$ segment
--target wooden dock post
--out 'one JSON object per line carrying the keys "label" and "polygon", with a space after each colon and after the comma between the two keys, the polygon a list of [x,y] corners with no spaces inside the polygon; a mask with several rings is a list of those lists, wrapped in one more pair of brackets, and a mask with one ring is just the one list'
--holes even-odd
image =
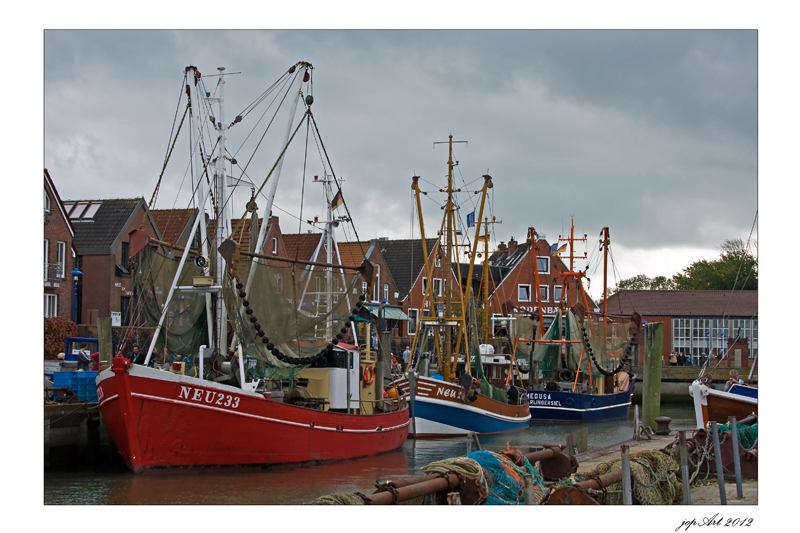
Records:
{"label": "wooden dock post", "polygon": [[99,346],[99,355],[100,369],[101,371],[107,368],[111,365],[111,360],[113,356],[112,339],[112,334],[111,317],[97,317],[97,326]]}
{"label": "wooden dock post", "polygon": [[642,397],[642,426],[653,428],[656,427],[655,418],[659,416],[660,410],[661,382],[661,372],[663,361],[662,355],[663,323],[653,323],[643,326],[644,348],[644,371]]}
{"label": "wooden dock post", "polygon": [[588,451],[588,428],[585,427],[572,432],[566,436],[566,447],[567,455],[572,456]]}

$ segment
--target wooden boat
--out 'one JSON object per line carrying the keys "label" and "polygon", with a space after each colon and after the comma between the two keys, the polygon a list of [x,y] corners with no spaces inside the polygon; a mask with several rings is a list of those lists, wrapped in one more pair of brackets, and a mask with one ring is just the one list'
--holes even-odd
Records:
{"label": "wooden boat", "polygon": [[[223,105],[224,69],[219,69],[217,97],[211,98],[196,67],[186,67],[185,82],[193,140],[204,139],[203,127],[211,121],[218,133],[213,147],[194,148],[193,183],[197,183],[193,203],[201,208],[188,235],[201,235],[191,249],[173,248],[180,260],[161,253],[166,244],[136,232],[131,237],[131,254],[140,260],[136,270],[142,312],[156,328],[143,365],[133,364],[119,354],[96,378],[98,405],[112,439],[126,463],[136,473],[150,468],[255,465],[352,458],[396,450],[408,438],[409,410],[402,400],[391,402],[368,402],[365,397],[375,397],[375,384],[359,380],[367,363],[357,348],[339,342],[350,330],[358,341],[352,320],[365,298],[363,293],[355,303],[352,290],[361,275],[371,284],[369,263],[355,266],[314,262],[317,270],[305,268],[313,263],[261,254],[255,243],[250,251],[240,249],[232,228],[227,162],[235,165],[225,150],[225,131],[242,121],[242,114],[225,127]],[[310,93],[305,99],[306,112],[294,129],[294,113],[313,67],[303,61],[289,69],[282,79],[289,87],[285,99],[292,102],[286,138],[269,176],[271,186],[256,242],[264,243],[281,164],[291,135],[305,121],[313,122]],[[315,276],[330,279],[333,274],[347,280],[327,303],[309,308],[298,296]],[[156,347],[181,357],[156,369],[147,367]],[[202,208],[217,216],[213,236],[207,238]],[[211,177],[215,192],[211,206],[203,177]],[[255,210],[254,194],[241,221]],[[216,119],[208,114],[214,104],[220,105]],[[328,161],[325,169],[339,186]],[[258,226],[258,216],[253,216],[253,229]]]}
{"label": "wooden boat", "polygon": [[[624,419],[629,416],[636,376],[629,370],[632,349],[641,330],[641,318],[637,313],[630,317],[610,317],[605,306],[601,315],[588,300],[582,282],[585,273],[574,269],[574,243],[583,239],[574,238],[574,223],[569,236],[563,240],[569,247],[569,270],[561,273],[564,286],[577,286],[577,301],[570,303],[568,292],[548,331],[543,330],[544,320],[539,304],[537,325],[529,329],[528,338],[515,338],[514,349],[516,359],[525,365],[529,376],[527,390],[532,421],[547,422],[595,422]],[[603,228],[600,242],[604,252],[604,266],[609,243],[608,228]],[[534,264],[535,295],[539,294],[538,270]],[[530,353],[523,355],[519,348],[531,345]],[[524,316],[516,314],[516,319],[521,322]],[[535,235],[535,228],[530,228],[531,235]],[[606,279],[604,274],[604,295]]]}
{"label": "wooden boat", "polygon": [[[444,208],[444,220],[435,252],[441,262],[446,287],[441,297],[435,299],[431,282],[425,292],[426,307],[436,312],[436,316],[424,316],[420,320],[411,350],[412,354],[427,351],[426,357],[435,357],[440,379],[426,375],[426,368],[419,363],[424,359],[418,355],[410,360],[405,376],[392,383],[400,389],[410,405],[411,426],[409,435],[415,437],[431,437],[465,435],[469,433],[490,434],[522,430],[528,427],[530,419],[524,390],[510,387],[508,391],[493,386],[485,377],[483,358],[480,353],[471,287],[460,287],[460,276],[453,277],[453,269],[459,272],[457,248],[458,237],[454,221],[456,210],[452,177],[454,164],[452,134],[449,139],[447,198]],[[427,279],[433,279],[433,260],[427,252],[420,200],[419,177],[414,175],[412,187],[415,193],[420,226]],[[490,176],[485,175],[481,198],[479,220],[482,215],[488,189],[493,186]],[[470,273],[467,279],[471,279],[478,242],[478,226],[470,261]]]}
{"label": "wooden boat", "polygon": [[736,384],[731,387],[729,391],[718,390],[707,385],[702,378],[698,378],[690,385],[690,394],[693,399],[697,428],[702,429],[707,427],[709,422],[713,421],[720,424],[727,423],[730,416],[734,416],[738,420],[742,420],[752,414],[758,415],[758,389],[747,385]]}

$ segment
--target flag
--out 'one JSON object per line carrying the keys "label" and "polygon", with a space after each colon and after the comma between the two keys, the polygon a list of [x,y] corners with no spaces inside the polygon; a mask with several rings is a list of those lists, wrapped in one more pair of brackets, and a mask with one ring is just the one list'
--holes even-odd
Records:
{"label": "flag", "polygon": [[475,213],[474,211],[468,214],[467,215],[467,223],[468,227],[472,227],[476,225],[475,218]]}
{"label": "flag", "polygon": [[477,237],[477,241],[483,242],[487,242],[490,240],[488,234],[484,235],[480,235]]}
{"label": "flag", "polygon": [[335,210],[336,209],[341,205],[343,204],[343,199],[341,190],[339,190],[334,197],[334,198],[331,203],[331,210]]}
{"label": "flag", "polygon": [[564,244],[560,247],[557,246],[557,244],[553,244],[550,249],[550,252],[551,256],[555,256],[566,250],[567,246],[566,242],[565,244]]}

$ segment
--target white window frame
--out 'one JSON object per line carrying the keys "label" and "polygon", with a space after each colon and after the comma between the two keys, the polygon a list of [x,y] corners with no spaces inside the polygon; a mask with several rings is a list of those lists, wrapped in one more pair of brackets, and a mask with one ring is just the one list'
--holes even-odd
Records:
{"label": "white window frame", "polygon": [[49,240],[44,238],[44,281],[48,281],[48,274],[49,254]]}
{"label": "white window frame", "polygon": [[54,294],[44,294],[44,314],[45,318],[58,317],[58,295]]}
{"label": "white window frame", "polygon": [[277,238],[272,238],[272,252],[273,254],[277,254]]}
{"label": "white window frame", "polygon": [[[435,296],[442,297],[443,293],[443,283],[442,278],[433,278],[433,291]],[[437,289],[437,281],[438,283],[438,292]]]}
{"label": "white window frame", "polygon": [[48,194],[46,188],[44,191],[44,209],[46,213],[49,213],[51,210],[52,201],[49,194]]}
{"label": "white window frame", "polygon": [[367,289],[368,288],[367,283],[366,281],[362,281],[362,286],[361,284],[362,289],[361,290],[362,294],[366,295]]}
{"label": "white window frame", "polygon": [[[531,284],[518,284],[518,291],[517,298],[519,302],[531,302]],[[523,299],[522,290],[526,289],[527,293],[527,297]]]}
{"label": "white window frame", "polygon": [[423,297],[427,292],[427,288],[428,282],[427,277],[423,276],[422,279],[422,291]]}
{"label": "white window frame", "polygon": [[62,279],[66,278],[65,277],[66,249],[66,243],[62,241],[57,241],[57,250],[58,276]]}
{"label": "white window frame", "polygon": [[275,278],[276,288],[276,293],[282,293],[283,291],[283,273],[274,273]]}
{"label": "white window frame", "polygon": [[441,257],[437,254],[435,257],[435,267],[441,267]]}
{"label": "white window frame", "polygon": [[388,301],[389,297],[389,286],[388,284],[384,284],[383,286],[384,290],[384,294],[383,299]]}
{"label": "white window frame", "polygon": [[[549,302],[549,286],[541,286],[539,287],[540,295],[540,302]],[[542,291],[544,291],[544,293],[542,296]]]}
{"label": "white window frame", "polygon": [[553,293],[554,300],[552,300],[556,303],[561,302],[563,299],[563,285],[554,285],[554,295]]}
{"label": "white window frame", "polygon": [[542,259],[546,261],[546,266],[547,264],[546,270],[543,270],[539,269],[539,274],[549,274],[550,272],[550,260],[551,258],[547,256],[537,256],[537,270],[539,267],[539,260]]}
{"label": "white window frame", "polygon": [[375,283],[373,289],[372,301],[379,301],[380,297],[380,290],[381,278],[380,265],[377,265],[377,273],[375,279]]}
{"label": "white window frame", "polygon": [[[407,335],[415,335],[417,331],[419,323],[419,310],[415,308],[416,309],[409,309],[408,312],[409,319],[407,325]],[[413,324],[413,329],[411,328]]]}

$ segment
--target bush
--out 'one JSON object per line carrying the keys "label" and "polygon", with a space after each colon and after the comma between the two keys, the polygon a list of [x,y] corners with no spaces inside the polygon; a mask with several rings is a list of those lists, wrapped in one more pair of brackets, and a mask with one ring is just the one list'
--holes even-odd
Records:
{"label": "bush", "polygon": [[75,336],[77,332],[77,326],[74,322],[57,317],[44,319],[44,356],[45,360],[55,360],[58,354],[64,350],[66,337]]}

